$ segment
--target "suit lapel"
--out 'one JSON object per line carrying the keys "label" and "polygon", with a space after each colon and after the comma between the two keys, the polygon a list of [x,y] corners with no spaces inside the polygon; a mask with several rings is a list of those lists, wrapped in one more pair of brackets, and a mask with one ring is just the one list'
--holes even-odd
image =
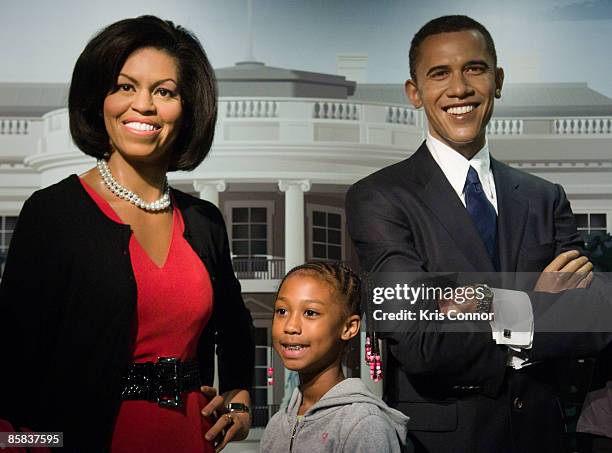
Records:
{"label": "suit lapel", "polygon": [[[417,151],[413,157],[411,177],[422,185],[418,195],[422,201],[426,204],[454,241],[457,248],[465,257],[468,262],[473,266],[473,272],[495,272],[494,267],[488,256],[484,245],[472,220],[464,206],[442,171],[431,155],[424,143]],[[455,253],[449,249],[448,253]]]}
{"label": "suit lapel", "polygon": [[528,201],[520,195],[518,179],[514,178],[512,169],[492,158],[491,159],[491,166],[494,178],[496,190],[498,206],[498,247],[500,259],[501,271],[506,272],[515,272],[517,268],[518,256],[524,232],[528,211]]}

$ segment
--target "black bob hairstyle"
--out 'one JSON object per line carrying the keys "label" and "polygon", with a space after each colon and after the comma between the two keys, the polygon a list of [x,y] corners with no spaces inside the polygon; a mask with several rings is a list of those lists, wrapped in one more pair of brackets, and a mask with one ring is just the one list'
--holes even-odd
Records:
{"label": "black bob hairstyle", "polygon": [[497,56],[494,42],[489,32],[482,24],[467,16],[463,15],[449,15],[436,18],[425,24],[414,36],[411,42],[409,57],[410,75],[413,80],[416,80],[416,67],[419,56],[420,46],[427,37],[438,34],[474,30],[480,32],[484,39],[489,53],[493,59],[495,68],[497,65]]}
{"label": "black bob hairstyle", "polygon": [[178,82],[182,105],[181,125],[171,151],[169,171],[182,170],[192,170],[200,164],[209,152],[213,140],[217,113],[217,90],[213,70],[199,41],[191,32],[168,21],[147,15],[119,21],[106,27],[91,39],[77,60],[72,77],[68,101],[71,135],[76,145],[85,153],[97,158],[103,158],[110,150],[109,137],[101,114],[105,97],[114,89],[119,74],[126,60],[134,51],[148,47],[165,51],[177,61]]}

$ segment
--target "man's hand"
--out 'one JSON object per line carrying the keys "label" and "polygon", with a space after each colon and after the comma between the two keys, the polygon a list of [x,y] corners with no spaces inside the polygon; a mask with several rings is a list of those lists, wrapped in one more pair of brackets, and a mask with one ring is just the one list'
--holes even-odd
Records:
{"label": "man's hand", "polygon": [[229,412],[225,406],[231,402],[239,402],[250,406],[250,398],[247,390],[234,390],[226,392],[221,396],[217,395],[217,391],[214,387],[202,386],[201,391],[207,399],[208,403],[202,410],[202,415],[206,417],[212,417],[214,424],[206,434],[205,437],[208,441],[214,442],[216,452],[220,452],[230,441],[238,441],[246,438],[250,429],[251,421],[250,414],[243,412]]}
{"label": "man's hand", "polygon": [[580,288],[587,288],[593,279],[593,265],[586,256],[581,256],[579,251],[575,250],[571,250],[560,254],[543,270],[534,287],[534,291],[555,293],[569,289]]}

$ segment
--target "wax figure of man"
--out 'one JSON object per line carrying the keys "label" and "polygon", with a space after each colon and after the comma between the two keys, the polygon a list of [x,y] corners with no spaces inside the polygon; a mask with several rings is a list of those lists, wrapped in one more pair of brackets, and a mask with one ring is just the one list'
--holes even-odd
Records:
{"label": "wax figure of man", "polygon": [[[405,91],[415,108],[424,107],[428,122],[428,138],[410,158],[374,173],[350,187],[346,200],[348,227],[365,271],[383,272],[541,272],[546,266],[571,272],[591,270],[586,258],[578,258],[582,243],[562,187],[504,165],[490,156],[485,129],[492,115],[494,99],[501,96],[504,72],[498,68],[493,40],[484,26],[465,16],[445,16],[429,22],[413,38],[410,53],[411,79],[406,82]],[[552,335],[534,335],[532,320],[529,333],[490,332],[432,334],[417,330],[386,335],[389,349],[384,391],[386,401],[411,417],[409,431],[418,452],[514,452],[564,452],[562,413],[547,365],[548,360],[594,353],[609,340],[609,336],[584,337],[582,341],[555,341]],[[527,310],[530,320],[540,313],[525,292],[516,300],[516,310]],[[524,366],[532,352],[537,363]],[[561,305],[562,317],[572,318]]]}

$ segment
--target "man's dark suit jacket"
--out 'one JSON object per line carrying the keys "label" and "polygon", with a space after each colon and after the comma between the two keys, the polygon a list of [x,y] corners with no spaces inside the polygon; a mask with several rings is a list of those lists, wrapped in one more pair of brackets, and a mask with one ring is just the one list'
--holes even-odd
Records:
{"label": "man's dark suit jacket", "polygon": [[[555,391],[549,366],[535,364],[518,371],[507,366],[508,347],[494,343],[490,332],[439,334],[421,332],[417,330],[387,336],[389,352],[384,382],[385,400],[411,417],[409,428],[418,451],[465,453],[514,452],[564,452],[562,411]],[[424,143],[410,158],[372,174],[351,187],[346,200],[348,228],[365,271],[394,272],[493,272],[494,268],[469,214]],[[558,253],[570,249],[581,249],[582,245],[569,204],[561,187],[503,164],[491,158],[491,168],[494,176],[498,205],[498,248],[501,272],[540,272]],[[533,353],[542,349],[536,360],[591,354],[602,348],[606,338],[595,344],[585,341],[574,349],[571,341],[561,341],[557,349],[553,335],[534,336]]]}

